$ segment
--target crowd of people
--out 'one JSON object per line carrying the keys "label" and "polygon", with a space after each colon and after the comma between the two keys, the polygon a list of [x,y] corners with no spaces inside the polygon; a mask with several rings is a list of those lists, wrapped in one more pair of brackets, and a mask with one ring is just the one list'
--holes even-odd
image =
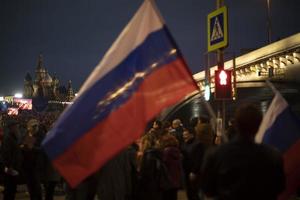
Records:
{"label": "crowd of people", "polygon": [[9,200],[14,199],[17,191],[17,185],[22,184],[26,184],[31,199],[42,199],[42,184],[45,192],[45,199],[49,200],[53,199],[55,186],[60,181],[60,177],[51,164],[41,146],[42,141],[48,131],[59,114],[60,113],[36,113],[32,111],[24,111],[19,113],[19,115],[7,115],[6,113],[2,113],[0,117],[0,133],[1,137],[0,160],[0,176],[4,187],[3,198],[5,200]]}
{"label": "crowd of people", "polygon": [[165,121],[155,120],[151,128],[144,133],[142,137],[106,163],[102,168],[79,184],[76,188],[69,188],[52,166],[41,146],[41,142],[60,113],[48,113],[40,114],[26,113],[13,117],[2,114],[0,131],[3,135],[1,142],[1,173],[3,177],[4,193],[4,200],[10,200],[15,199],[17,184],[26,183],[31,200],[52,200],[57,183],[64,183],[65,198],[71,200],[82,199],[91,200],[95,198],[107,200],[176,200],[178,191],[185,189],[188,200],[199,200],[209,197],[220,200],[251,199],[276,199],[278,195],[284,188],[284,177],[282,156],[275,150],[267,146],[254,143],[254,137],[262,118],[260,110],[254,104],[246,104],[237,110],[233,123],[227,130],[229,141],[225,144],[215,145],[216,136],[207,117],[201,116],[190,119],[188,124],[183,125],[180,119],[175,119],[171,121]]}

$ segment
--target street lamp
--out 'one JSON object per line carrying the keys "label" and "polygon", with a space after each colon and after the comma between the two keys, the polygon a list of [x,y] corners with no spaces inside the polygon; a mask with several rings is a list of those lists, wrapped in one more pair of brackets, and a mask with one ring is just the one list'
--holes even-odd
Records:
{"label": "street lamp", "polygon": [[13,96],[16,98],[22,98],[23,96],[23,94],[21,93],[17,93]]}

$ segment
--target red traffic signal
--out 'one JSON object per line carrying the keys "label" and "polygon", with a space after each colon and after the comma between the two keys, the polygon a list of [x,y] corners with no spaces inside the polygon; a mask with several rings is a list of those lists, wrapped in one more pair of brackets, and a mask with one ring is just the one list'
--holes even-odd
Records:
{"label": "red traffic signal", "polygon": [[232,91],[231,74],[231,70],[228,70],[220,69],[215,71],[215,98],[218,99],[232,99]]}

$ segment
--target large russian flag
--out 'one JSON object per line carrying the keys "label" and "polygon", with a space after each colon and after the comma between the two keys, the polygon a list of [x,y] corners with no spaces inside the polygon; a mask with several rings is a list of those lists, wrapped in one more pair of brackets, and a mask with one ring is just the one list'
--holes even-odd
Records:
{"label": "large russian flag", "polygon": [[279,199],[284,200],[289,199],[291,195],[295,193],[300,186],[300,125],[300,121],[297,117],[292,111],[285,99],[281,95],[279,92],[277,92],[268,109],[264,117],[258,132],[256,136],[256,142],[260,143],[262,142],[273,146],[283,153],[285,176],[286,174],[286,188],[284,192],[280,195]]}
{"label": "large russian flag", "polygon": [[73,104],[65,110],[48,134],[43,142],[43,146],[55,167],[68,182],[73,187],[80,183],[83,179],[95,172],[108,160],[129,144],[140,137],[149,121],[165,108],[179,101],[198,88],[171,36],[152,1],[146,0],[125,28],[101,61],[82,86]]}

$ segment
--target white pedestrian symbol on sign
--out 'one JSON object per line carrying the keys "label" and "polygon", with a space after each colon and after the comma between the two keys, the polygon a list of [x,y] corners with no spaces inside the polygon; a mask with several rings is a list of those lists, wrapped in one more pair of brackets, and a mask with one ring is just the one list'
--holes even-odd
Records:
{"label": "white pedestrian symbol on sign", "polygon": [[211,37],[211,41],[213,41],[223,38],[224,36],[221,26],[219,22],[218,17],[215,17],[215,20],[212,33]]}

